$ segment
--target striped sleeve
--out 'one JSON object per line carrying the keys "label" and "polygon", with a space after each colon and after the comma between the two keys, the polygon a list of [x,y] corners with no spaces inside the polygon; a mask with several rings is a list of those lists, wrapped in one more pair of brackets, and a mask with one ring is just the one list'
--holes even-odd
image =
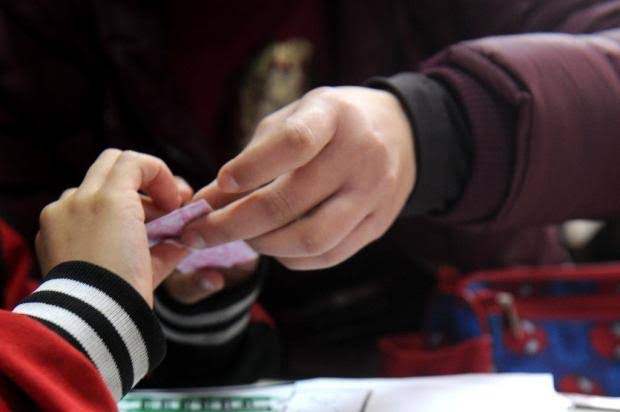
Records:
{"label": "striped sleeve", "polygon": [[166,338],[176,343],[198,347],[213,347],[225,345],[242,335],[247,329],[251,319],[250,311],[259,294],[262,276],[256,275],[245,282],[194,304],[188,305],[180,303],[167,294],[164,288],[160,288],[156,293],[154,305],[155,311],[160,320]]}
{"label": "striped sleeve", "polygon": [[52,269],[38,289],[16,307],[13,312],[30,316],[61,336],[88,357],[100,373],[113,395],[117,401],[151,370],[161,362],[165,353],[165,340],[157,319],[145,301],[129,284],[108,270],[86,262],[65,262]]}

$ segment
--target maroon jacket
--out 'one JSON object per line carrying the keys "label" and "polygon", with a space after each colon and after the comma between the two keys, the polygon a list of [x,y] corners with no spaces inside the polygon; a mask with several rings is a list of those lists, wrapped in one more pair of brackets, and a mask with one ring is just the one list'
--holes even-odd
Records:
{"label": "maroon jacket", "polygon": [[[330,285],[347,284],[353,270],[369,273],[368,280],[384,273],[409,273],[410,262],[450,263],[466,269],[496,266],[558,262],[566,258],[550,226],[569,218],[614,217],[620,214],[620,169],[616,166],[620,153],[618,104],[620,100],[620,28],[620,1],[614,0],[467,0],[367,1],[344,0],[325,3],[332,31],[328,40],[333,71],[320,82],[330,84],[358,84],[373,76],[418,71],[442,83],[457,101],[467,122],[473,146],[471,174],[456,205],[439,217],[402,217],[382,240],[362,253],[363,262],[355,266],[355,259],[329,273]],[[106,146],[137,149],[160,156],[195,186],[208,182],[217,170],[200,130],[176,102],[160,54],[161,35],[157,5],[136,0],[46,1],[4,1],[0,2],[0,214],[29,237],[34,234],[39,210],[68,186],[75,185],[98,153]],[[289,286],[282,267],[279,286],[270,286],[276,291]],[[321,275],[313,272],[295,277],[297,290],[302,280]]]}

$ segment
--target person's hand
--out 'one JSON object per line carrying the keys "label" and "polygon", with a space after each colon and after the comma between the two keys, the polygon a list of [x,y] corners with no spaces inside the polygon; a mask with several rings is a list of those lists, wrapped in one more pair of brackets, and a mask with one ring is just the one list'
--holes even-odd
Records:
{"label": "person's hand", "polygon": [[183,196],[183,189],[163,161],[155,157],[130,151],[109,149],[104,151],[90,168],[80,186],[64,192],[60,199],[44,208],[40,217],[41,226],[36,241],[37,252],[43,273],[47,273],[51,268],[64,261],[77,260],[89,262],[108,269],[126,281],[138,291],[148,304],[152,306],[153,290],[176,266],[187,253],[186,248],[166,242],[160,244],[149,250],[145,224],[145,210],[158,209],[164,213],[171,211],[180,206]]}
{"label": "person's hand", "polygon": [[211,296],[227,287],[232,287],[241,282],[249,278],[255,271],[259,260],[255,260],[232,268],[208,268],[189,274],[180,273],[176,271],[161,285],[166,289],[167,293],[177,301],[186,304],[193,304],[198,302]]}
{"label": "person's hand", "polygon": [[[257,259],[232,268],[208,268],[192,273],[181,273],[175,270],[172,274],[165,279],[162,286],[172,298],[179,302],[186,304],[194,304],[213,295],[226,287],[231,287],[245,280],[255,272],[259,260]],[[165,212],[153,205],[151,199],[143,197],[143,202],[148,222],[165,214]],[[179,191],[183,204],[187,202],[192,198],[193,192],[192,188],[181,178],[177,177],[177,183]]]}
{"label": "person's hand", "polygon": [[317,88],[297,101],[267,117],[260,123],[251,142],[245,150],[221,168],[216,181],[201,190],[194,198],[204,198],[217,208],[208,215],[189,224],[184,231],[183,242],[196,247],[209,246],[243,238],[259,253],[274,256],[287,267],[298,270],[324,268],[340,263],[383,234],[395,220],[413,188],[416,170],[412,131],[405,113],[397,99],[389,92],[359,87]]}

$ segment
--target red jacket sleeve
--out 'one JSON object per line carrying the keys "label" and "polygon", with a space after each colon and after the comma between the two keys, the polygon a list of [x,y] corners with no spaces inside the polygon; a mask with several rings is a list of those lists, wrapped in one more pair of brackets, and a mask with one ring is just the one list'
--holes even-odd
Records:
{"label": "red jacket sleeve", "polygon": [[0,341],[2,345],[0,356],[0,411],[38,410],[55,411],[111,411],[116,409],[116,404],[106,384],[93,364],[80,352],[61,337],[30,317],[5,311],[0,311]]}
{"label": "red jacket sleeve", "polygon": [[29,277],[31,258],[20,236],[0,220],[0,291],[4,286],[3,303],[14,312],[0,310],[0,410],[107,411],[116,409],[116,402],[161,361],[165,352],[165,340],[157,319],[142,297],[128,284],[119,277],[103,268],[84,262],[65,262],[52,269],[38,288]]}
{"label": "red jacket sleeve", "polygon": [[1,306],[6,309],[13,309],[18,303],[21,300],[37,288],[38,282],[32,278],[32,259],[29,250],[21,236],[7,224],[2,220],[0,220],[0,243],[1,247],[0,258],[2,262],[2,273],[0,275],[0,289],[1,293],[0,298]]}

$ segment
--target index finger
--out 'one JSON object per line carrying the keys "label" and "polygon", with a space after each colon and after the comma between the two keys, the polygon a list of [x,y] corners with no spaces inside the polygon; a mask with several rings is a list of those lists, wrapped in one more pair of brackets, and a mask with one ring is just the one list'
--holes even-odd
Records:
{"label": "index finger", "polygon": [[234,193],[250,191],[273,180],[279,176],[302,166],[314,158],[331,140],[336,130],[337,116],[329,103],[324,99],[311,95],[301,100],[299,104],[293,112],[272,126],[260,131],[261,135],[257,135],[244,151],[224,165],[219,171],[217,181],[221,189],[225,192]]}
{"label": "index finger", "polygon": [[217,181],[213,181],[198,191],[193,197],[193,201],[204,199],[215,209],[219,209],[247,195],[247,192],[237,193],[227,193],[221,190],[221,189],[217,183]]}
{"label": "index finger", "polygon": [[104,183],[103,188],[111,191],[141,191],[146,194],[152,199],[154,204],[165,211],[170,211],[180,206],[181,200],[177,183],[172,173],[165,163],[160,159],[152,156],[131,151],[125,151],[118,158],[109,173]]}

